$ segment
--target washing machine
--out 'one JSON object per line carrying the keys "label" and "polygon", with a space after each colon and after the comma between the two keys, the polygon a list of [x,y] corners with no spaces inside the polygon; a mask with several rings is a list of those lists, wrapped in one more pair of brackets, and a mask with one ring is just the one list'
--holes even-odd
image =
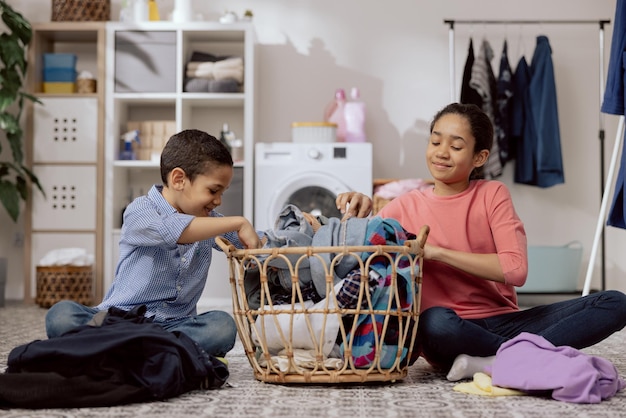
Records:
{"label": "washing machine", "polygon": [[342,217],[335,204],[335,200],[339,193],[357,191],[372,196],[372,143],[308,143],[276,142],[274,143],[256,143],[255,148],[255,156],[254,225],[257,230],[264,230],[273,228],[277,216],[285,205],[294,204],[304,212],[308,212],[316,216]]}

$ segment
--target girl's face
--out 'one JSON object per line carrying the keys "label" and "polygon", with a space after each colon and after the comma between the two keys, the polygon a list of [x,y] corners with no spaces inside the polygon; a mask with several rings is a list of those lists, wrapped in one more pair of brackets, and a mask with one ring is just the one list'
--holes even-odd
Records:
{"label": "girl's face", "polygon": [[182,188],[182,192],[177,195],[177,201],[175,206],[180,212],[198,217],[208,216],[210,212],[221,204],[222,195],[228,188],[232,180],[233,174],[233,167],[226,165],[222,165],[213,168],[210,173],[196,176],[195,180],[192,183],[186,176]]}
{"label": "girl's face", "polygon": [[489,153],[487,149],[474,153],[475,141],[469,122],[464,116],[456,114],[445,114],[436,121],[432,130],[426,152],[426,161],[429,170],[435,182],[435,192],[439,194],[453,194],[464,190],[468,187],[470,175],[475,167],[479,167],[485,163]]}

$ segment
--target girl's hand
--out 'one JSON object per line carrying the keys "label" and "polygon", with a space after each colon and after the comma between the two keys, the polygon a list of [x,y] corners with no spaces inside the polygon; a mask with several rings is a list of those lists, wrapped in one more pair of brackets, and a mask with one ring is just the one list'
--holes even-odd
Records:
{"label": "girl's hand", "polygon": [[423,256],[425,260],[431,260],[434,258],[434,254],[438,249],[438,247],[436,247],[427,243],[426,243],[424,247],[424,256]]}
{"label": "girl's hand", "polygon": [[342,220],[344,220],[354,216],[361,218],[367,217],[370,213],[373,207],[371,198],[359,192],[346,192],[338,195],[336,199],[336,204],[341,213],[344,214]]}

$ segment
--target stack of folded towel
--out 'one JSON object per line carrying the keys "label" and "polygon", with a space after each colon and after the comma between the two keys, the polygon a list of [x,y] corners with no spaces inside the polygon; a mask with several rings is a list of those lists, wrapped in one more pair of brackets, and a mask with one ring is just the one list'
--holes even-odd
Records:
{"label": "stack of folded towel", "polygon": [[238,92],[242,91],[243,75],[244,66],[242,57],[220,57],[205,53],[198,52],[194,52],[186,66],[185,75],[185,86],[184,91],[189,92]]}

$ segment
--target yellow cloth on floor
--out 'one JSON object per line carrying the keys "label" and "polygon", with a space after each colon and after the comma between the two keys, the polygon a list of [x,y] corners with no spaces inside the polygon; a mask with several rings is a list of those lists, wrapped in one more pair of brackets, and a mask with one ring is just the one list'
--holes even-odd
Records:
{"label": "yellow cloth on floor", "polygon": [[527,393],[512,389],[504,388],[492,385],[492,380],[490,376],[484,373],[479,372],[474,374],[473,381],[461,383],[454,386],[453,390],[459,392],[487,396],[518,396],[527,395]]}

